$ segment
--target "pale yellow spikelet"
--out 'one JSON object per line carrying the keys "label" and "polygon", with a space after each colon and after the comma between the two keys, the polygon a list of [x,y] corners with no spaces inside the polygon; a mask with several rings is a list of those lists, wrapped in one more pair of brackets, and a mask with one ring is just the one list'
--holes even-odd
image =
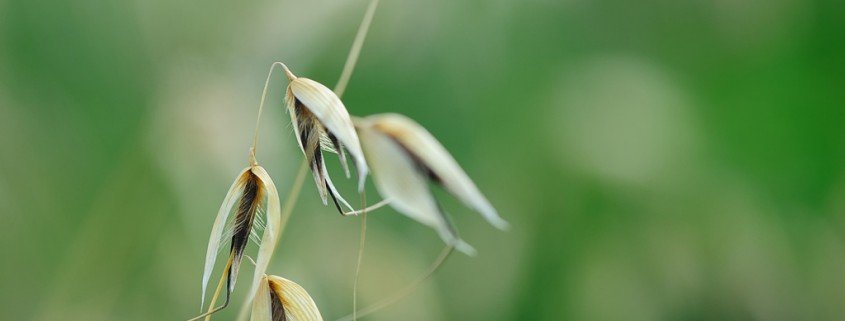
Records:
{"label": "pale yellow spikelet", "polygon": [[255,294],[255,299],[252,306],[251,321],[324,321],[314,301],[304,288],[294,282],[284,278],[272,275],[263,277]]}
{"label": "pale yellow spikelet", "polygon": [[298,321],[322,321],[323,319],[314,301],[304,288],[294,282],[284,278],[276,276],[268,276],[271,291],[274,291],[281,301],[285,309],[287,320]]}
{"label": "pale yellow spikelet", "polygon": [[325,86],[313,80],[301,77],[290,80],[290,88],[295,98],[302,102],[320,121],[329,133],[333,134],[348,151],[352,156],[358,170],[359,184],[362,185],[368,170],[358,138],[348,112],[341,100],[336,96],[334,92]]}
{"label": "pale yellow spikelet", "polygon": [[250,168],[244,168],[237,176],[227,193],[215,219],[209,239],[203,273],[202,284],[202,293],[201,306],[204,306],[206,292],[208,283],[215,264],[218,253],[228,218],[236,202],[241,195],[246,182],[246,178]]}
{"label": "pale yellow spikelet", "polygon": [[404,115],[390,113],[367,117],[379,131],[392,137],[397,141],[425,166],[444,187],[467,206],[477,211],[491,224],[500,229],[508,229],[508,223],[500,217],[495,209],[485,197],[452,156],[433,135],[420,125]]}
{"label": "pale yellow spikelet", "polygon": [[258,178],[264,183],[267,190],[267,204],[266,223],[259,247],[255,267],[253,281],[246,302],[249,302],[249,297],[254,294],[259,285],[260,281],[266,272],[268,266],[277,244],[281,229],[281,204],[276,187],[269,175],[261,166],[253,166],[253,171]]}
{"label": "pale yellow spikelet", "polygon": [[[232,230],[231,241],[232,246],[229,255],[229,263],[225,272],[228,276],[227,294],[233,293],[243,252],[250,235],[253,231],[256,217],[261,212],[262,204],[266,204],[266,209],[263,220],[266,224],[258,251],[258,262],[255,269],[256,277],[253,284],[263,275],[276,244],[275,240],[279,229],[280,205],[278,193],[272,180],[262,166],[255,164],[240,172],[227,194],[215,220],[209,240],[202,282],[202,306],[204,304],[207,287],[217,258],[221,243],[224,239],[224,232],[230,225]],[[237,214],[234,219],[229,220],[230,215],[233,211]],[[235,211],[235,204],[239,205]]]}
{"label": "pale yellow spikelet", "polygon": [[334,152],[338,153],[347,176],[349,175],[344,151],[348,151],[357,168],[359,191],[363,190],[365,179],[368,172],[368,166],[364,158],[360,143],[348,112],[341,100],[334,92],[325,86],[313,80],[296,76],[284,66],[289,82],[286,92],[285,103],[293,124],[298,144],[310,164],[323,203],[327,205],[327,196],[331,196],[337,202],[348,204],[336,191],[330,180],[323,164],[323,151]]}
{"label": "pale yellow spikelet", "polygon": [[251,321],[273,321],[273,314],[269,283],[265,275],[260,281],[253,300],[250,318]]}
{"label": "pale yellow spikelet", "polygon": [[373,173],[373,180],[380,194],[389,201],[389,205],[401,213],[435,229],[447,244],[453,245],[457,250],[472,255],[475,250],[457,236],[433,195],[427,183],[431,180],[441,185],[468,206],[480,212],[490,223],[499,228],[507,228],[507,223],[499,217],[495,210],[443,146],[424,128],[407,117],[395,114],[384,114],[354,119],[364,151]]}

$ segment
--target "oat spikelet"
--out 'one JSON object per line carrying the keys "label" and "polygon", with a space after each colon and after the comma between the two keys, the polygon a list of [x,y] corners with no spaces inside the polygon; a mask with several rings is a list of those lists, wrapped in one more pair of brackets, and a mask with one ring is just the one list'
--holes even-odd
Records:
{"label": "oat spikelet", "polygon": [[264,186],[259,178],[254,174],[254,170],[246,171],[246,176],[242,191],[242,195],[237,208],[233,224],[233,229],[230,250],[232,261],[227,283],[229,293],[233,292],[243,255],[250,236],[258,209],[266,191]]}
{"label": "oat spikelet", "polygon": [[343,167],[348,177],[349,171],[346,165],[346,155],[344,151],[348,151],[357,169],[359,190],[363,190],[365,179],[368,172],[368,167],[363,155],[358,137],[346,108],[336,94],[324,85],[310,79],[295,76],[288,68],[284,67],[289,83],[285,98],[286,107],[290,115],[295,131],[298,144],[309,163],[323,203],[327,205],[327,198],[331,197],[338,209],[342,213],[341,204],[350,209],[348,202],[340,196],[333,184],[325,168],[323,151],[338,153]]}
{"label": "oat spikelet", "polygon": [[[264,235],[259,246],[258,262],[256,268],[256,272],[260,271],[259,278],[264,272],[269,261],[269,257],[275,245],[275,233],[278,229],[278,225],[280,209],[278,193],[270,177],[262,167],[255,164],[240,172],[227,194],[215,220],[209,240],[204,269],[202,285],[202,306],[204,306],[205,297],[209,280],[213,271],[221,244],[224,239],[224,232],[229,225],[231,231],[230,246],[227,265],[225,270],[227,283],[226,291],[227,297],[224,307],[228,304],[230,295],[234,291],[241,262],[251,235],[254,231],[256,218],[262,208],[262,204],[266,203],[265,220],[267,224],[264,229]],[[234,209],[235,216],[230,221],[229,217]]]}
{"label": "oat spikelet", "polygon": [[453,245],[457,250],[469,254],[475,253],[473,249],[458,237],[433,195],[428,185],[429,181],[439,184],[469,207],[479,212],[490,223],[500,229],[505,229],[509,225],[497,213],[492,206],[444,147],[424,128],[409,118],[396,114],[380,114],[354,120],[368,162],[372,167],[374,183],[382,196],[390,201],[389,205],[398,211],[436,230],[447,244]]}
{"label": "oat spikelet", "polygon": [[284,278],[276,276],[266,276],[261,279],[253,303],[251,315],[251,321],[322,321],[323,319],[315,303],[308,293],[299,285],[294,282]]}
{"label": "oat spikelet", "polygon": [[235,203],[242,194],[250,169],[247,168],[240,172],[227,193],[215,219],[209,239],[202,281],[202,294],[201,307],[204,306],[205,297],[207,290],[207,286],[213,270],[221,243],[223,240],[223,233],[230,213]]}
{"label": "oat spikelet", "polygon": [[252,303],[252,307],[250,321],[274,321],[273,315],[278,314],[272,305],[272,297],[271,299],[269,284],[265,276],[259,281],[259,285],[256,291],[254,299]]}
{"label": "oat spikelet", "polygon": [[281,204],[276,187],[269,175],[263,168],[259,167],[254,172],[264,183],[268,193],[267,202],[267,209],[266,224],[259,247],[252,284],[246,302],[250,302],[258,287],[260,282],[266,271],[280,236],[281,226]]}

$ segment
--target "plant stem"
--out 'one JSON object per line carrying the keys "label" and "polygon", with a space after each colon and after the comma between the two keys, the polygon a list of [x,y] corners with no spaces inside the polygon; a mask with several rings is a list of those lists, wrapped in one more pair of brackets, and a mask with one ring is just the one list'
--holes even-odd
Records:
{"label": "plant stem", "polygon": [[355,321],[357,320],[357,298],[359,279],[363,256],[366,238],[366,220],[367,216],[366,199],[366,193],[362,191],[361,196],[361,224],[359,249],[357,258],[355,274],[353,285],[353,316],[352,320]]}
{"label": "plant stem", "polygon": [[226,274],[222,274],[220,279],[216,288],[215,292],[210,301],[210,304],[208,309],[206,313],[205,321],[210,321],[212,316],[212,314],[210,314],[213,310],[217,299],[222,288],[223,282],[225,278]]}
{"label": "plant stem", "polygon": [[[361,22],[339,79],[334,89],[335,94],[339,97],[342,97],[356,65],[367,34],[380,0],[372,0],[369,5]],[[362,190],[361,197],[362,205],[361,215],[362,217],[359,248],[353,285],[353,320],[357,320],[355,313],[357,310],[357,290],[359,277],[363,255],[366,233],[366,203],[365,194]]]}
{"label": "plant stem", "polygon": [[355,67],[366,37],[370,25],[373,19],[379,0],[372,0],[369,5],[359,28],[343,69],[334,91],[337,96],[341,97],[345,91],[352,73]]}
{"label": "plant stem", "polygon": [[280,229],[277,234],[276,241],[280,240],[281,235],[284,230],[298,199],[300,193],[308,170],[308,165],[307,160],[303,159],[298,169],[296,177],[289,193],[283,204],[282,208],[280,224]]}
{"label": "plant stem", "polygon": [[223,272],[217,286],[215,291],[210,301],[208,310],[207,311],[208,315],[205,317],[205,321],[210,321],[212,316],[211,312],[214,310],[214,306],[218,297],[219,297],[221,291],[223,287],[224,281],[229,270],[231,266],[231,262],[230,260]]}
{"label": "plant stem", "polygon": [[227,295],[226,300],[222,306],[218,307],[214,307],[216,301],[219,296],[224,283],[224,281],[229,273],[233,262],[234,254],[232,253],[227,261],[226,267],[224,269],[215,291],[210,301],[208,311],[200,315],[190,319],[187,321],[194,321],[204,317],[206,321],[210,321],[212,315],[227,307],[230,301],[231,297],[231,293],[227,291]]}
{"label": "plant stem", "polygon": [[398,291],[393,295],[378,302],[359,311],[353,311],[353,313],[345,316],[336,321],[351,321],[358,317],[364,317],[389,306],[397,302],[417,289],[421,284],[427,280],[439,269],[454,250],[454,246],[447,245],[425,273],[413,282],[404,288]]}
{"label": "plant stem", "polygon": [[249,158],[249,162],[251,166],[257,165],[256,156],[255,157],[258,142],[259,134],[260,121],[262,114],[263,109],[268,91],[269,85],[273,71],[276,66],[282,66],[286,73],[289,73],[286,66],[279,62],[274,62],[269,69],[268,73],[262,93],[259,105],[254,133],[252,146],[250,150]]}

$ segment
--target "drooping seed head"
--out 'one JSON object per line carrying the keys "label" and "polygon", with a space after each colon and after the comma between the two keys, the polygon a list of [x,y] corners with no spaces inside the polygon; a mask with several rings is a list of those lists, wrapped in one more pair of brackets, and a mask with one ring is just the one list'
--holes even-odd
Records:
{"label": "drooping seed head", "polygon": [[265,276],[260,282],[253,303],[251,317],[251,321],[322,321],[323,319],[314,301],[307,292],[301,286],[294,282],[284,278],[276,276]]}
{"label": "drooping seed head", "polygon": [[348,151],[354,162],[357,170],[359,191],[363,190],[365,179],[368,172],[368,167],[363,155],[359,139],[353,125],[347,109],[337,95],[327,87],[311,79],[296,76],[285,67],[285,71],[289,80],[289,84],[286,91],[285,102],[295,130],[298,144],[310,165],[323,202],[327,204],[327,195],[333,196],[336,202],[340,199],[342,203],[346,203],[336,192],[325,169],[322,151],[337,152],[341,159],[341,163],[348,177],[349,173],[346,163],[344,150]]}
{"label": "drooping seed head", "polygon": [[[254,229],[256,220],[261,208],[266,208],[264,220],[266,224],[259,246],[258,261],[255,269],[257,278],[254,277],[253,283],[257,282],[264,273],[275,245],[276,234],[279,229],[280,213],[280,203],[277,190],[272,180],[262,166],[254,165],[242,170],[230,188],[227,194],[215,220],[209,240],[202,282],[202,304],[203,306],[208,283],[212,274],[221,244],[224,240],[224,233],[229,225],[231,232],[228,270],[227,271],[227,295],[234,291],[240,265],[244,254],[244,250]],[[234,208],[235,215],[233,219],[229,221],[229,217]]]}
{"label": "drooping seed head", "polygon": [[439,184],[469,207],[479,212],[490,223],[500,229],[505,229],[508,225],[497,213],[492,206],[444,147],[424,128],[409,118],[396,114],[383,114],[360,118],[355,118],[354,122],[368,161],[372,169],[374,182],[381,195],[390,201],[390,205],[400,212],[422,223],[435,228],[447,243],[455,245],[458,250],[467,253],[473,253],[472,248],[457,237],[428,186],[429,181]]}

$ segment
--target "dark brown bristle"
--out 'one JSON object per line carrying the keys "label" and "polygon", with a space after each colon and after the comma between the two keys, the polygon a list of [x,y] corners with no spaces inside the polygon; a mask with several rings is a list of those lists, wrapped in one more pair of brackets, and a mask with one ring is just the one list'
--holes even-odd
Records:
{"label": "dark brown bristle", "polygon": [[320,126],[315,116],[297,99],[295,102],[295,112],[297,116],[298,122],[297,134],[300,138],[301,143],[306,155],[305,155],[308,162],[314,164],[314,159],[313,146],[319,146],[319,130]]}
{"label": "dark brown bristle", "polygon": [[338,153],[339,155],[342,151],[342,147],[339,141],[336,136],[332,133],[327,133],[327,135],[332,144],[332,146]]}
{"label": "dark brown bristle", "polygon": [[[335,194],[337,193],[328,183],[324,175],[328,175],[322,170],[323,154],[319,138],[322,131],[322,126],[314,115],[297,99],[295,102],[295,111],[298,121],[298,127],[297,132],[303,145],[306,159],[309,163],[313,174],[318,184],[322,185],[327,191],[338,211],[342,214],[343,212]],[[342,146],[337,139],[332,133],[326,133],[332,143],[333,147],[340,153],[342,153]]]}
{"label": "dark brown bristle", "polygon": [[[339,203],[335,194],[337,193],[328,183],[323,177],[322,179],[322,183],[328,191],[328,195],[330,196],[338,211],[343,215],[343,211]],[[319,171],[322,167],[320,166],[323,161],[322,157],[323,157],[322,151],[318,145],[314,153],[315,157],[314,164],[314,169]]]}

